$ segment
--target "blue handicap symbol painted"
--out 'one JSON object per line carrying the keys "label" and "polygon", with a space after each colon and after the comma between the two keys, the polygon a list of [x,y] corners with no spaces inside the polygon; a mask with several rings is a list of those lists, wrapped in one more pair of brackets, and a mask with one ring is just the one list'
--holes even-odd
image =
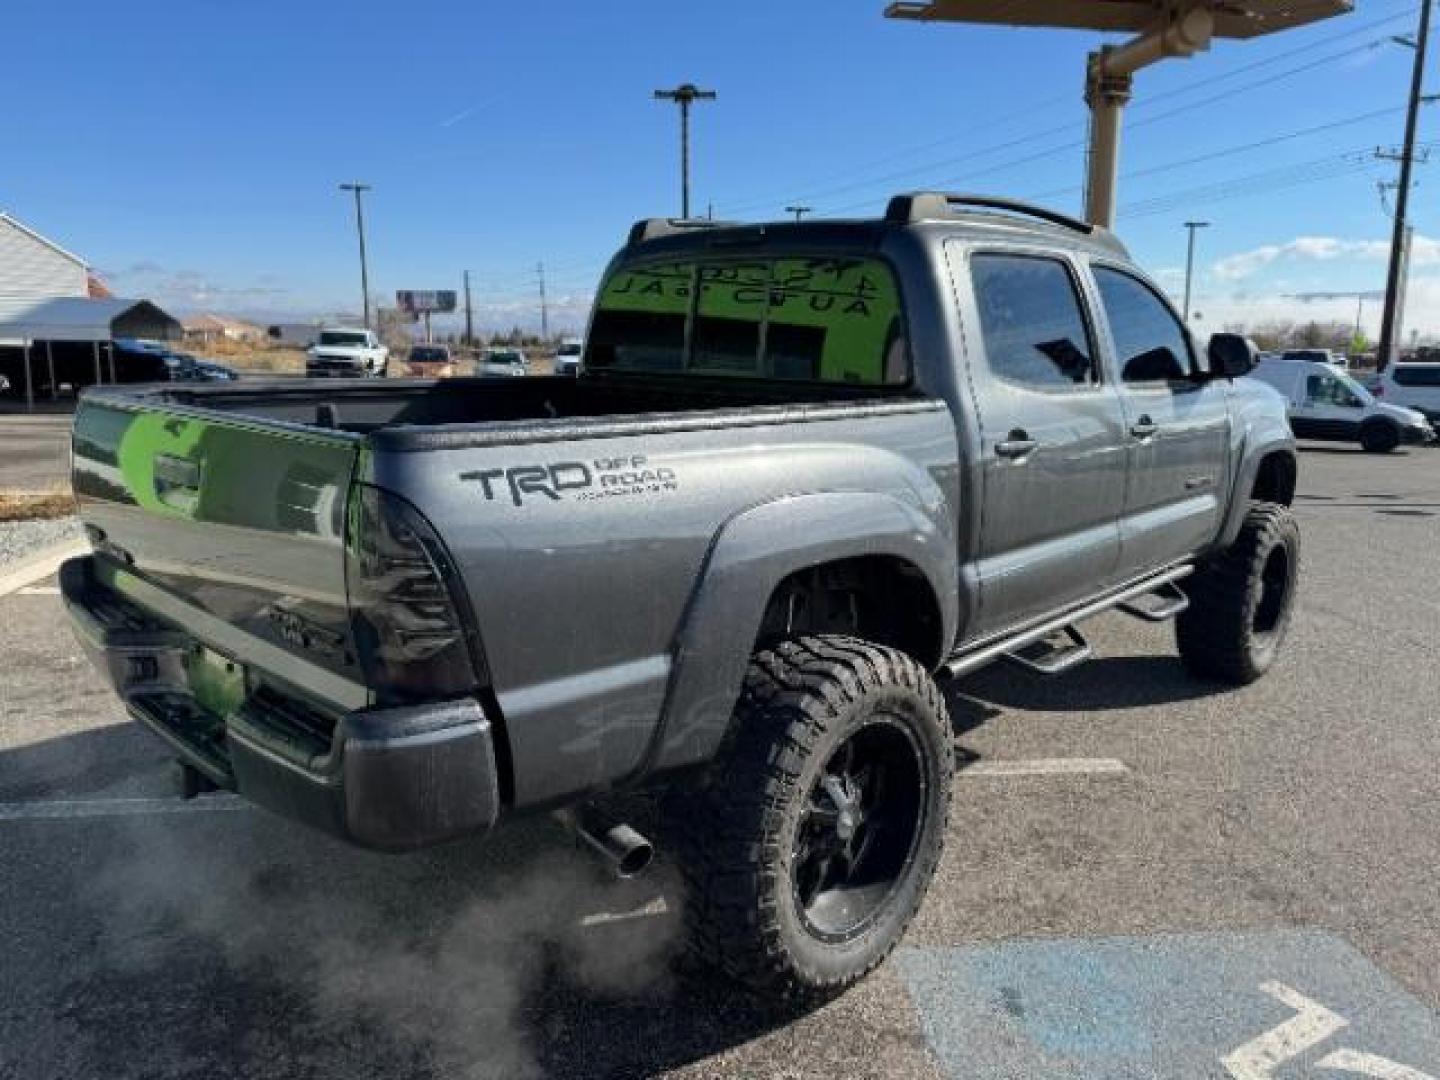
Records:
{"label": "blue handicap symbol painted", "polygon": [[1342,940],[1313,930],[1010,942],[986,946],[901,950],[896,961],[919,1012],[925,1036],[946,1071],[957,1080],[1113,1080],[1221,1078],[1228,1080],[1376,1077],[1382,1080],[1440,1080],[1440,1019]]}

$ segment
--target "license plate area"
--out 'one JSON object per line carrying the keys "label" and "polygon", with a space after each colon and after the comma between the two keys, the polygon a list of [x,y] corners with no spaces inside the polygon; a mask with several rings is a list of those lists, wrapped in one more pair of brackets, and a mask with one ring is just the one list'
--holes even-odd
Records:
{"label": "license plate area", "polygon": [[196,645],[186,652],[185,665],[188,688],[199,706],[208,713],[223,718],[238,710],[248,695],[246,675],[244,667],[231,659],[203,646]]}

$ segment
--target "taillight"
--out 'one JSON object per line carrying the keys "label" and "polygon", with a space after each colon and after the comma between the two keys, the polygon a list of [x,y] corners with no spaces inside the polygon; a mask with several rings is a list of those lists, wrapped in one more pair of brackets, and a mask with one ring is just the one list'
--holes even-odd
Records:
{"label": "taillight", "polygon": [[463,587],[433,529],[407,501],[370,485],[355,485],[347,517],[347,585],[355,643],[367,684],[387,703],[453,697],[469,693],[479,685],[471,625],[463,613]]}

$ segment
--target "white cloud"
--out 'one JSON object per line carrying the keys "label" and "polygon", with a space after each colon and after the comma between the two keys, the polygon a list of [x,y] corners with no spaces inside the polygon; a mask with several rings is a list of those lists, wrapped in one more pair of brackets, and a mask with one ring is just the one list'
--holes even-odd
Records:
{"label": "white cloud", "polygon": [[[1269,322],[1342,322],[1353,325],[1357,314],[1357,299],[1345,296],[1308,300],[1267,288],[1264,292],[1241,290],[1222,295],[1206,291],[1194,301],[1194,308],[1202,314],[1196,326],[1201,333],[1218,331],[1231,324],[1240,324],[1250,327]],[[1410,279],[1405,310],[1405,337],[1408,342],[1412,331],[1417,331],[1423,339],[1440,339],[1440,277],[1432,274],[1414,276]],[[1378,337],[1382,304],[1378,298],[1366,298],[1361,309],[1363,329],[1372,342]]]}
{"label": "white cloud", "polygon": [[[1284,244],[1266,245],[1220,259],[1212,265],[1211,272],[1218,280],[1233,282],[1251,277],[1272,264],[1283,261],[1333,262],[1337,260],[1382,261],[1389,257],[1390,243],[1385,240],[1346,240],[1332,237],[1309,236],[1299,237]],[[1416,235],[1412,245],[1412,267],[1440,265],[1440,240]]]}

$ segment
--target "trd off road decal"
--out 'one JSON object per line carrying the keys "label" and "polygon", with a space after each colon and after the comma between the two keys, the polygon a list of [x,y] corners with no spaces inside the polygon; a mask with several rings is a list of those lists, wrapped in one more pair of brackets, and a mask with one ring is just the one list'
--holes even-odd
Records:
{"label": "trd off road decal", "polygon": [[616,497],[664,494],[678,489],[678,480],[673,468],[651,465],[643,455],[595,459],[587,462],[573,461],[542,465],[527,465],[471,471],[460,474],[460,480],[478,483],[485,499],[489,501],[507,498],[517,507],[539,500],[560,501],[568,498],[583,501]]}

